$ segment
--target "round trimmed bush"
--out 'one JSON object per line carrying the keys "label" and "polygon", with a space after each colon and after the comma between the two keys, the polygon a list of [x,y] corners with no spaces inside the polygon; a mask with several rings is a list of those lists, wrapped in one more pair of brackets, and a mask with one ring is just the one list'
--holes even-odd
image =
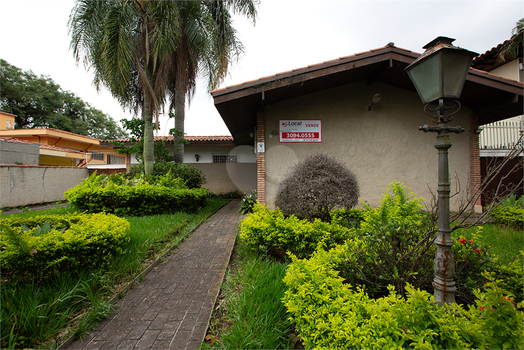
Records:
{"label": "round trimmed bush", "polygon": [[286,216],[295,215],[300,218],[311,220],[317,218],[330,223],[330,212],[336,208],[352,208],[358,204],[359,188],[356,177],[341,161],[322,153],[318,153],[306,157],[292,168],[288,175],[280,184],[277,192],[275,204]]}

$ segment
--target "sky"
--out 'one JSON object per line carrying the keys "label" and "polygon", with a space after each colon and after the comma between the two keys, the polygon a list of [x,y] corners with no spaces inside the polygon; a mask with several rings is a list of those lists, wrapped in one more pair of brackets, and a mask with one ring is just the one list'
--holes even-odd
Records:
{"label": "sky", "polygon": [[[241,17],[235,17],[234,25],[244,46],[244,55],[230,68],[230,73],[220,88],[378,48],[392,42],[398,47],[416,52],[423,53],[422,47],[438,36],[447,36],[456,39],[455,45],[481,54],[510,38],[512,30],[519,19],[524,17],[524,0],[329,0],[260,0],[256,24]],[[0,58],[21,69],[52,78],[63,90],[72,92],[91,105],[109,115],[116,121],[133,118],[132,114],[123,110],[107,90],[97,91],[92,82],[93,76],[81,63],[77,64],[69,47],[70,39],[67,23],[76,0],[0,0]],[[196,93],[186,111],[185,131],[187,135],[199,136],[210,135],[231,135],[215,108],[205,81],[198,81]],[[168,130],[174,126],[174,120],[162,116],[158,135],[166,135]]]}

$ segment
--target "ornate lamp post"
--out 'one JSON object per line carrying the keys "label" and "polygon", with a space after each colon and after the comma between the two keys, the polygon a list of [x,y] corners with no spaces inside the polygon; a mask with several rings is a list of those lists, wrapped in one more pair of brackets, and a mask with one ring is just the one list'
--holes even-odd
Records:
{"label": "ornate lamp post", "polygon": [[452,146],[449,136],[449,132],[460,133],[465,130],[459,126],[455,127],[450,127],[446,124],[453,119],[453,115],[457,113],[461,106],[457,100],[460,96],[473,58],[479,54],[451,45],[454,39],[443,37],[438,37],[425,46],[426,51],[416,60],[406,68],[407,72],[424,104],[424,111],[432,117],[437,126],[431,126],[425,125],[418,128],[425,132],[437,132],[437,138],[435,146],[439,153],[438,174],[438,233],[435,243],[437,247],[434,263],[434,295],[436,303],[455,303],[455,293],[456,289],[454,280],[455,268],[451,248],[453,244],[450,228],[450,188],[448,158],[448,149]]}

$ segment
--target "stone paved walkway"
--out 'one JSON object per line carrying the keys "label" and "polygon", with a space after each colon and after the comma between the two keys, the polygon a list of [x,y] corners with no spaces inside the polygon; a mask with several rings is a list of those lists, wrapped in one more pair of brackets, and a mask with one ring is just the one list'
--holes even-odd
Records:
{"label": "stone paved walkway", "polygon": [[208,221],[199,226],[170,256],[168,260],[158,265],[118,303],[109,318],[100,324],[87,336],[70,344],[66,349],[192,349],[199,348],[204,338],[212,312],[234,244],[236,236],[236,227],[242,217],[238,212],[240,200],[233,200],[210,217]]}

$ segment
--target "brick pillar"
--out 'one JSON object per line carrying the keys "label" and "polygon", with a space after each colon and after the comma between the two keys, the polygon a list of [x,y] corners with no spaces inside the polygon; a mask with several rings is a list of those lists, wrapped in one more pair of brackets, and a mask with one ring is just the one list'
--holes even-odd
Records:
{"label": "brick pillar", "polygon": [[481,168],[479,146],[479,135],[477,132],[479,125],[479,117],[472,110],[471,114],[470,119],[471,130],[470,128],[470,166],[471,186],[469,195],[473,197],[472,200],[472,208],[475,212],[480,213],[482,212],[481,196],[480,189],[482,180],[481,175]]}
{"label": "brick pillar", "polygon": [[[260,204],[265,204],[265,180],[266,176],[265,169],[265,152],[257,152],[257,188],[258,200]],[[258,143],[262,141],[265,145],[265,125],[264,114],[263,110],[259,109],[257,111],[257,122],[256,139],[256,143],[255,147],[257,147]]]}

